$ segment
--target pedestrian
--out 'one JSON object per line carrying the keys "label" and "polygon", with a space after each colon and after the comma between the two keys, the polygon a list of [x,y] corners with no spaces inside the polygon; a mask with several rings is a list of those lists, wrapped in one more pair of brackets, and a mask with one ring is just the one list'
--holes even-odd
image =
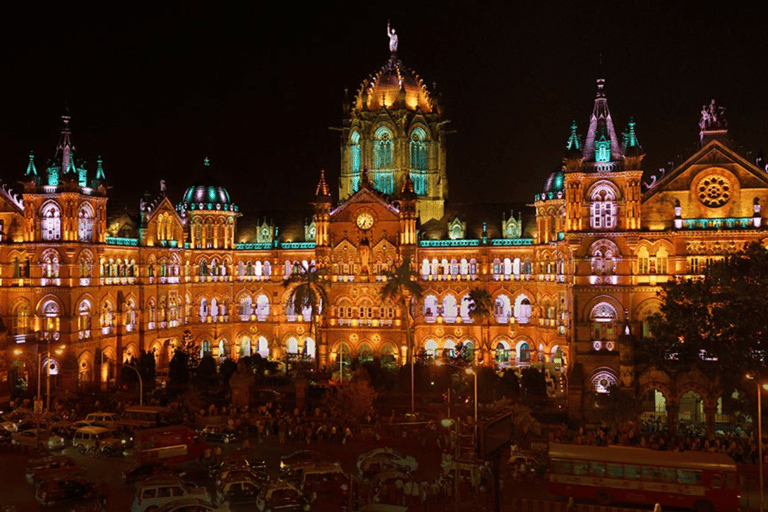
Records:
{"label": "pedestrian", "polygon": [[209,471],[211,467],[211,461],[212,453],[211,449],[209,445],[206,445],[205,450],[204,448],[203,454],[204,466],[206,471]]}
{"label": "pedestrian", "polygon": [[572,495],[570,495],[568,500],[566,508],[566,512],[576,512],[576,507],[574,499]]}
{"label": "pedestrian", "polygon": [[247,455],[251,447],[249,440],[250,439],[246,436],[244,439],[242,446],[242,449],[246,454]]}
{"label": "pedestrian", "polygon": [[215,455],[215,463],[217,466],[221,463],[222,453],[222,449],[220,446],[216,446],[214,453]]}
{"label": "pedestrian", "polygon": [[662,512],[662,510],[661,506],[659,502],[656,502],[656,503],[654,506],[653,512]]}

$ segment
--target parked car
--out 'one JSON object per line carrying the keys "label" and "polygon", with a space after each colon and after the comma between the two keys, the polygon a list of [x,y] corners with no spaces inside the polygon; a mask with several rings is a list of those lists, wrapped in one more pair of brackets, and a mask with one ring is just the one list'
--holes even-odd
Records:
{"label": "parked car", "polygon": [[72,444],[81,454],[92,448],[97,448],[108,455],[114,452],[123,452],[123,443],[114,437],[109,429],[105,427],[92,426],[90,427],[84,427],[77,430],[73,438]]}
{"label": "parked car", "polygon": [[246,470],[254,472],[266,470],[266,463],[262,460],[252,460],[242,454],[233,454],[223,459],[219,466],[214,467],[209,470],[209,476],[213,477],[217,477],[222,473],[232,470]]}
{"label": "parked car", "polygon": [[29,429],[12,434],[12,441],[17,444],[32,446],[38,446],[38,443],[50,451],[60,450],[64,448],[65,442],[63,438],[59,436],[50,434],[43,429]]}
{"label": "parked car", "polygon": [[311,499],[299,491],[290,483],[283,481],[278,481],[262,488],[256,500],[256,505],[259,512],[309,511],[311,507]]}
{"label": "parked car", "polygon": [[164,506],[156,512],[230,512],[230,508],[226,502],[218,504],[218,506],[207,503],[203,500],[195,498],[183,498],[185,499],[176,500]]}
{"label": "parked car", "polygon": [[390,448],[378,448],[362,454],[358,459],[357,467],[362,477],[366,478],[386,470],[394,470],[411,473],[418,469],[418,464],[414,457],[410,456],[406,456]]}
{"label": "parked car", "polygon": [[210,441],[228,443],[239,439],[239,435],[235,430],[223,425],[208,425],[199,432],[206,441]]}
{"label": "parked car", "polygon": [[350,483],[350,477],[344,472],[340,466],[333,464],[318,464],[311,466],[306,466],[294,472],[292,483],[304,494],[310,496],[313,502],[338,504],[348,502]]}
{"label": "parked car", "polygon": [[110,428],[115,428],[117,425],[120,418],[117,413],[103,412],[94,412],[96,413],[91,413],[86,416],[85,421],[95,426],[98,426]]}
{"label": "parked car", "polygon": [[68,476],[57,479],[51,479],[43,480],[37,488],[35,495],[36,501],[45,507],[50,507],[56,505],[67,505],[81,503],[93,500],[96,496],[95,485],[81,477]]}
{"label": "parked car", "polygon": [[60,455],[32,459],[28,462],[26,472],[26,479],[28,483],[35,484],[45,479],[55,478],[67,475],[77,475],[81,476],[85,474],[85,469],[68,456]]}
{"label": "parked car", "polygon": [[222,479],[216,486],[217,495],[217,502],[227,501],[230,505],[237,504],[255,504],[259,493],[262,487],[268,483],[268,479],[258,478],[248,472],[240,471],[234,471],[228,476]]}
{"label": "parked car", "polygon": [[76,429],[72,423],[64,421],[54,423],[49,426],[48,431],[53,434],[57,435],[65,439],[65,441],[71,441],[77,429]]}
{"label": "parked car", "polygon": [[125,484],[130,484],[150,478],[164,476],[170,476],[181,477],[185,476],[185,471],[175,467],[163,460],[158,460],[139,464],[127,468],[122,474],[122,479]]}
{"label": "parked car", "polygon": [[332,457],[320,452],[312,450],[300,450],[287,455],[281,456],[280,461],[280,468],[281,472],[290,470],[290,467],[297,464],[315,463],[313,464],[331,463],[335,462]]}
{"label": "parked car", "polygon": [[131,508],[131,512],[146,512],[150,510],[155,510],[172,502],[184,498],[197,498],[209,504],[211,503],[211,498],[206,488],[189,484],[177,478],[159,477],[161,478],[153,478],[137,483],[135,498]]}

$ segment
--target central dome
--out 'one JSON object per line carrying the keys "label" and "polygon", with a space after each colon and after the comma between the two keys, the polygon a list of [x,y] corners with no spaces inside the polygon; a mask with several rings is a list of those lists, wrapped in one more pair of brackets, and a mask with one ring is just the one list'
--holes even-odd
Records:
{"label": "central dome", "polygon": [[[385,65],[373,76],[364,81],[359,88],[354,103],[357,110],[377,111],[383,107],[390,108],[405,108],[409,110],[419,109],[426,114],[432,112],[433,106],[429,93],[422,79],[410,69],[404,66],[394,52]],[[402,104],[401,93],[404,93],[404,104]]]}
{"label": "central dome", "polygon": [[197,210],[237,211],[237,207],[232,203],[228,191],[212,177],[210,175],[210,164],[207,158],[205,164],[205,172],[204,176],[185,191],[182,201],[177,209]]}

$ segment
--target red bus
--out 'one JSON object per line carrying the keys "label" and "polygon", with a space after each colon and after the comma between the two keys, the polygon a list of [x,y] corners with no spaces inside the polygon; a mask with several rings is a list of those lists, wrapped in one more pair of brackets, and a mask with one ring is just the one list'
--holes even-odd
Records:
{"label": "red bus", "polygon": [[206,444],[198,432],[186,426],[178,425],[174,426],[137,430],[135,436],[136,453],[138,461],[143,463],[152,460],[161,459],[171,462],[177,462],[195,460],[200,458],[205,448]]}
{"label": "red bus", "polygon": [[663,506],[691,508],[697,512],[710,512],[714,511],[731,512],[739,509],[738,478],[736,463],[729,457],[721,453],[657,451],[643,448],[615,446],[605,447],[551,443],[549,449],[549,468],[548,483],[550,493],[561,496],[595,500],[603,506],[614,502],[652,505],[658,502]]}

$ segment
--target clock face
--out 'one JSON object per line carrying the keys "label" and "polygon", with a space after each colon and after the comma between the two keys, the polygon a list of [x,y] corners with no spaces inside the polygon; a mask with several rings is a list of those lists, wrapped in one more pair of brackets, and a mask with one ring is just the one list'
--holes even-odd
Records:
{"label": "clock face", "polygon": [[374,223],[374,219],[371,213],[367,212],[362,212],[357,216],[356,223],[359,228],[363,230],[367,230],[371,228]]}

